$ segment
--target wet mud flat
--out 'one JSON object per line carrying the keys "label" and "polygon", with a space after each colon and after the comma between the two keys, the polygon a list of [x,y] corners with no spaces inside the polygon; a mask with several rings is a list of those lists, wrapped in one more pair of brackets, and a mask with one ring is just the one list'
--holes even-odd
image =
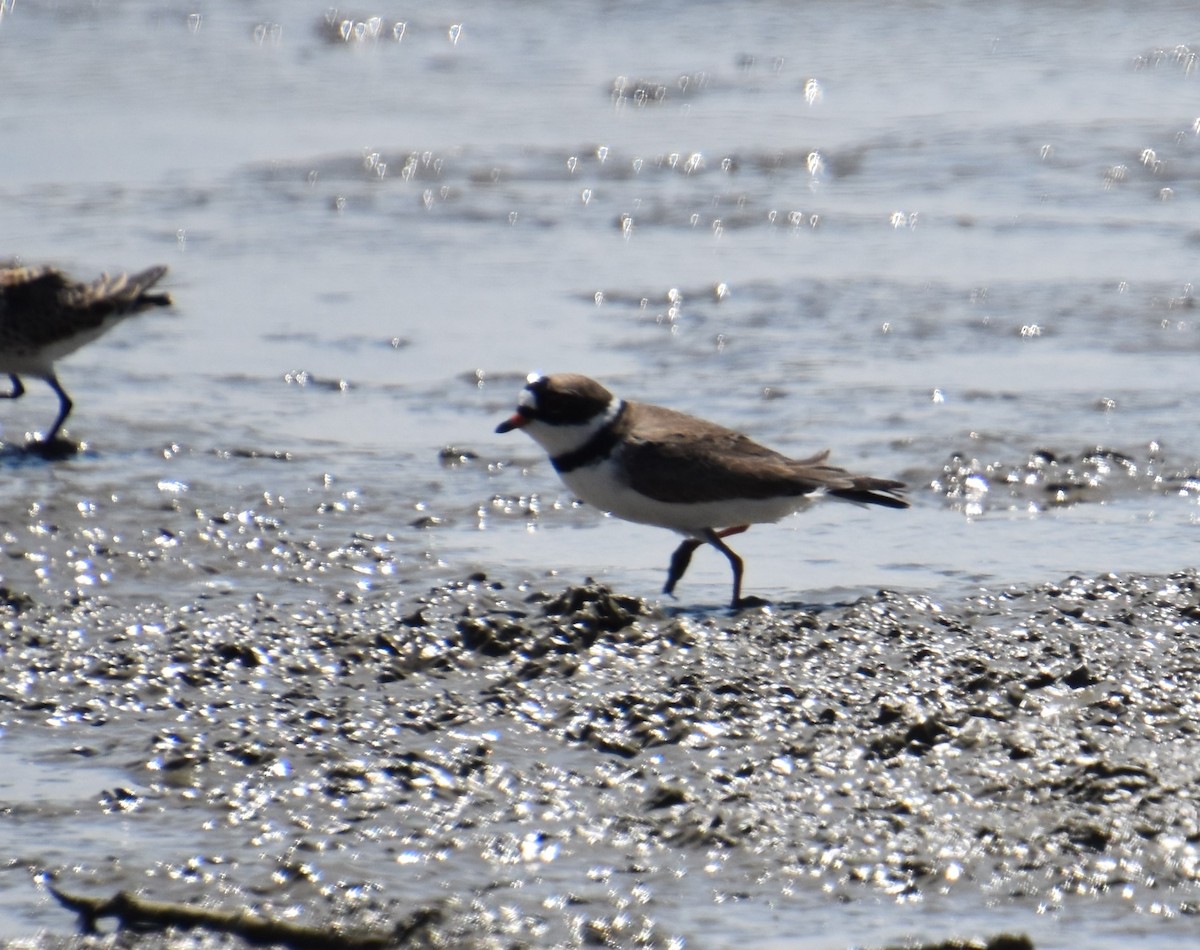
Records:
{"label": "wet mud flat", "polygon": [[[39,875],[69,893],[107,896],[124,889],[151,899],[255,911],[329,930],[387,932],[403,921],[410,946],[723,946],[765,938],[829,938],[809,946],[840,946],[838,916],[863,902],[887,908],[937,898],[940,905],[1056,911],[1095,904],[1158,929],[1193,926],[1200,909],[1200,787],[1195,749],[1200,719],[1200,573],[1166,575],[1074,577],[1033,587],[984,592],[951,603],[886,590],[844,605],[786,605],[697,613],[619,595],[598,584],[565,587],[473,576],[402,599],[348,592],[328,601],[275,602],[267,595],[168,606],[79,597],[59,602],[6,589],[0,608],[2,741],[31,740],[41,760],[66,770],[115,769],[127,779],[66,808],[31,797],[0,812],[0,822],[18,833],[0,871],[2,900],[38,908],[28,945],[59,948],[89,943],[37,885]],[[122,933],[120,946],[194,944],[195,935]],[[946,914],[930,916],[928,942],[966,936]]]}

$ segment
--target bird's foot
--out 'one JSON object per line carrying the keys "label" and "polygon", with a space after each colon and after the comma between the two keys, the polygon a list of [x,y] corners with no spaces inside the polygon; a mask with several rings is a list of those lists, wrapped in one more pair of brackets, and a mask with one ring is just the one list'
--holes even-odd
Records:
{"label": "bird's foot", "polygon": [[771,601],[754,595],[742,597],[740,596],[729,605],[732,610],[738,610],[758,607],[771,606]]}
{"label": "bird's foot", "polygon": [[28,440],[25,445],[25,452],[52,461],[60,460],[72,457],[78,454],[83,446],[79,443],[56,435],[52,438],[33,438]]}

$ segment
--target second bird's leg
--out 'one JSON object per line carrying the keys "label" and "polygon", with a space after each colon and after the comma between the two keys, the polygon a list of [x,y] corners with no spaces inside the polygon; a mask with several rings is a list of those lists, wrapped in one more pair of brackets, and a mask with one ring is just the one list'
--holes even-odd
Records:
{"label": "second bird's leg", "polygon": [[16,374],[8,374],[13,386],[12,392],[6,393],[0,393],[0,398],[9,398],[14,399],[19,398],[24,394],[25,390],[22,382]]}
{"label": "second bird's leg", "polygon": [[52,374],[44,379],[60,398],[60,411],[50,431],[45,437],[44,441],[48,443],[55,441],[61,428],[73,406],[72,402],[55,375]]}

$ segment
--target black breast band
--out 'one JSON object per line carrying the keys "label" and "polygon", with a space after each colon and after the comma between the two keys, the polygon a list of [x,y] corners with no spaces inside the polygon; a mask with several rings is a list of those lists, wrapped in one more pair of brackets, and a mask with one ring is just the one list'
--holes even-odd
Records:
{"label": "black breast band", "polygon": [[623,401],[621,406],[611,420],[593,434],[590,439],[577,449],[552,457],[551,461],[556,471],[560,474],[568,473],[582,467],[593,464],[607,457],[619,440],[618,429],[626,410],[626,405]]}

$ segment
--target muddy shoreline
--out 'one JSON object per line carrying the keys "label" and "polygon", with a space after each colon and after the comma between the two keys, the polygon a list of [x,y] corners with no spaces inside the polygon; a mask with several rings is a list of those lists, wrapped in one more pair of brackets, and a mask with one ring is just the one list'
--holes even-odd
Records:
{"label": "muddy shoreline", "polygon": [[[698,613],[616,594],[596,583],[558,589],[473,576],[403,600],[347,593],[325,604],[279,604],[260,594],[235,604],[119,605],[98,597],[58,603],[6,589],[2,611],[4,736],[44,736],[46,756],[70,769],[116,762],[130,781],[78,806],[79,827],[120,824],[127,845],[113,853],[26,852],[9,857],[6,891],[27,874],[29,903],[46,902],[32,878],[46,872],[67,891],[102,894],[125,888],[154,899],[250,907],[306,922],[385,927],[422,907],[438,908],[425,937],[433,946],[723,946],[739,933],[735,916],[724,933],[696,923],[725,899],[752,906],[961,900],[973,906],[1037,906],[1049,914],[1091,900],[1148,920],[1186,920],[1200,912],[1200,796],[1194,747],[1200,720],[1200,660],[1192,641],[1200,623],[1200,574],[1188,571],[1166,576],[1106,575],[982,593],[952,603],[888,590],[834,607],[793,605]],[[62,910],[61,926],[44,929],[37,946],[74,946],[72,916]],[[172,832],[147,852],[140,846],[166,826]]]}

